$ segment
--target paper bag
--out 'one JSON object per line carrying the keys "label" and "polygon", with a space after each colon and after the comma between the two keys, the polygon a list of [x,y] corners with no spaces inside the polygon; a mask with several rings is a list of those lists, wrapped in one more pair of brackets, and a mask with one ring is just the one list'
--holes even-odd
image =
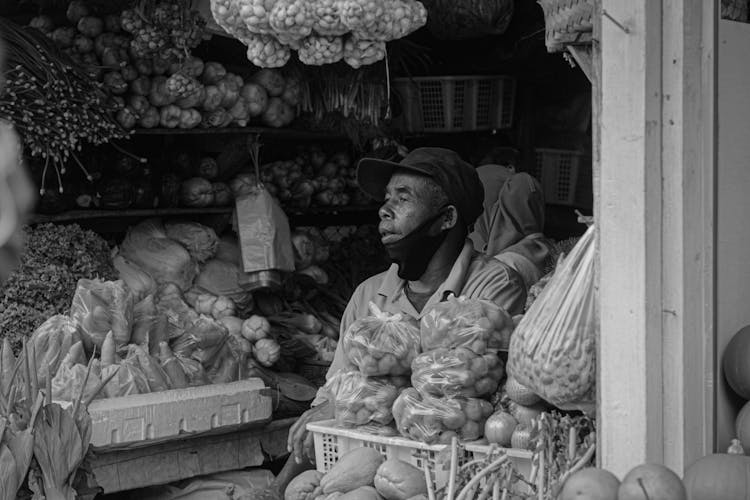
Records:
{"label": "paper bag", "polygon": [[235,214],[242,261],[241,265],[244,272],[249,273],[272,270],[286,271],[290,272],[294,271],[294,259],[291,241],[291,233],[288,220],[282,209],[265,188],[259,188],[251,194],[238,198],[235,202]]}

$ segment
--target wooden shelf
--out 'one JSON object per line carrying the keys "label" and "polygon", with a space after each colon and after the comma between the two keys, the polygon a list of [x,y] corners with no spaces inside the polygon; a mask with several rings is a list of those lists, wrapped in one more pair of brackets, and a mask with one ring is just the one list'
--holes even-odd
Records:
{"label": "wooden shelf", "polygon": [[345,136],[330,133],[289,128],[275,128],[265,127],[250,126],[244,127],[204,128],[183,129],[177,128],[141,128],[132,130],[134,135],[243,135],[247,135],[258,134],[268,138],[306,140],[345,140]]}
{"label": "wooden shelf", "polygon": [[[141,219],[153,217],[208,216],[230,216],[234,207],[208,207],[206,208],[167,208],[111,210],[87,209],[75,210],[54,214],[39,214],[32,216],[30,224],[79,222],[92,221],[106,219]],[[313,207],[306,209],[285,208],[285,212],[293,225],[313,225],[317,226],[330,225],[355,225],[363,223],[373,222],[377,220],[377,205],[364,206]]]}

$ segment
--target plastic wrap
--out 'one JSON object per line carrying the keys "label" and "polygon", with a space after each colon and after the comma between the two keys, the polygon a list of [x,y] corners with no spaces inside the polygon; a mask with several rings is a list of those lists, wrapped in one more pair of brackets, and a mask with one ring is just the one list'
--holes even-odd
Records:
{"label": "plastic wrap", "polygon": [[370,309],[372,316],[365,317],[357,320],[350,325],[345,334],[343,341],[343,349],[348,359],[364,374],[368,376],[402,375],[407,374],[411,371],[411,364],[420,351],[420,334],[418,326],[412,321],[404,318],[400,315],[390,315],[379,310],[374,304],[370,303]]}
{"label": "plastic wrap", "polygon": [[399,388],[387,378],[367,377],[359,372],[353,371],[342,374],[335,390],[333,388],[327,389],[335,395],[335,418],[338,425],[350,427],[374,423],[384,425],[390,423],[393,419],[391,408],[399,392]]}
{"label": "plastic wrap", "polygon": [[189,330],[198,319],[199,315],[191,308],[186,303],[179,288],[172,284],[168,284],[160,288],[157,297],[157,308],[158,312],[166,317],[166,335],[169,340],[179,337]]}
{"label": "plastic wrap", "polygon": [[197,386],[206,385],[210,383],[207,375],[200,361],[190,358],[175,354],[175,357],[180,365],[188,380],[189,386]]}
{"label": "plastic wrap", "polygon": [[426,352],[439,348],[449,348],[466,347],[478,354],[483,354],[489,350],[507,349],[514,326],[512,318],[507,312],[493,303],[488,301],[451,296],[448,300],[435,305],[422,317],[420,324],[421,343],[422,351]]}
{"label": "plastic wrap", "polygon": [[[228,332],[226,328],[220,323],[205,315],[200,315],[194,323],[180,336],[175,338],[170,341],[170,347],[174,353],[187,357],[194,356],[202,362],[214,356],[217,350],[221,348],[226,339]],[[200,351],[200,355],[195,354]]]}
{"label": "plastic wrap", "polygon": [[402,391],[393,404],[392,411],[399,432],[405,437],[430,444],[437,443],[450,443],[453,437],[468,441],[476,440],[482,438],[485,420],[493,413],[493,407],[489,402],[474,398],[436,398],[420,394],[415,388],[407,388]]}
{"label": "plastic wrap", "polygon": [[[62,364],[51,382],[52,396],[55,400],[75,401],[81,393],[81,389],[86,379],[85,389],[83,391],[83,400],[91,398],[101,382],[101,369],[99,360],[93,359],[91,369],[87,381],[86,378],[88,367],[82,364],[74,364],[70,366]],[[101,391],[95,398],[103,397]]]}
{"label": "plastic wrap", "polygon": [[215,255],[218,247],[219,241],[215,231],[211,228],[195,222],[181,222],[177,223],[166,223],[164,227],[168,237],[183,245],[194,259],[198,262],[204,262]]}
{"label": "plastic wrap", "polygon": [[413,361],[411,381],[414,387],[422,393],[438,397],[479,397],[488,396],[494,393],[504,375],[504,365],[501,359],[494,353],[479,355],[467,348],[451,349],[438,349],[420,355]]}
{"label": "plastic wrap", "polygon": [[54,315],[48,319],[34,331],[30,341],[33,345],[33,351],[35,355],[35,365],[38,371],[38,380],[41,387],[46,384],[48,370],[53,378],[56,374],[63,358],[73,344],[81,340],[74,321],[65,315]]}
{"label": "plastic wrap", "polygon": [[156,306],[153,295],[148,295],[134,306],[133,311],[132,331],[130,343],[138,344],[147,348],[150,344],[151,331],[156,328],[158,321],[158,315]]}
{"label": "plastic wrap", "polygon": [[108,281],[81,279],[77,285],[70,312],[70,316],[76,323],[79,332],[86,348],[90,351],[94,345],[100,348],[107,334],[111,330],[118,348],[129,342],[131,334],[131,325],[133,313],[133,298],[123,281]]}
{"label": "plastic wrap", "polygon": [[102,378],[106,379],[113,371],[117,371],[117,374],[105,386],[103,391],[107,398],[112,398],[136,394],[141,394],[150,392],[147,379],[135,357],[131,357],[124,360],[119,364],[106,366],[102,368]]}

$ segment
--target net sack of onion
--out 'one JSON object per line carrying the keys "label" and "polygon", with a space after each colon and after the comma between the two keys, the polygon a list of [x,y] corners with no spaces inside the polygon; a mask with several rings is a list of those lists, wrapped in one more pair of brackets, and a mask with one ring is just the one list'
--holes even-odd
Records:
{"label": "net sack of onion", "polygon": [[247,46],[247,59],[255,65],[264,68],[273,68],[285,66],[291,55],[290,48],[273,37],[264,35],[254,35],[242,40]]}
{"label": "net sack of onion", "polygon": [[312,35],[302,40],[298,52],[299,60],[305,64],[317,66],[339,62],[343,57],[344,51],[344,45],[342,37],[328,36],[318,36]]}
{"label": "net sack of onion", "polygon": [[369,65],[384,59],[386,54],[386,46],[384,41],[362,40],[353,36],[346,39],[344,46],[344,61],[355,69],[365,65]]}
{"label": "net sack of onion", "polygon": [[342,11],[346,0],[317,0],[312,7],[313,24],[312,28],[314,33],[324,36],[340,36],[347,33],[350,29],[342,22]]}
{"label": "net sack of onion", "polygon": [[508,362],[508,371],[516,380],[559,408],[570,409],[592,410],[596,371],[595,342],[598,328],[595,316],[596,298],[594,276],[595,254],[595,229],[592,225],[558,268],[541,294],[522,319],[511,338]]}

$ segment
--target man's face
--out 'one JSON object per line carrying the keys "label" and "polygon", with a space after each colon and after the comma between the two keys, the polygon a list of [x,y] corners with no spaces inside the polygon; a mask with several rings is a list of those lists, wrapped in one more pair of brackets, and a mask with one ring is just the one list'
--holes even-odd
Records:
{"label": "man's face", "polygon": [[379,228],[382,243],[387,244],[397,241],[410,233],[430,217],[434,216],[432,195],[425,178],[416,174],[396,171],[392,176],[386,188],[385,201],[379,210],[380,221]]}

